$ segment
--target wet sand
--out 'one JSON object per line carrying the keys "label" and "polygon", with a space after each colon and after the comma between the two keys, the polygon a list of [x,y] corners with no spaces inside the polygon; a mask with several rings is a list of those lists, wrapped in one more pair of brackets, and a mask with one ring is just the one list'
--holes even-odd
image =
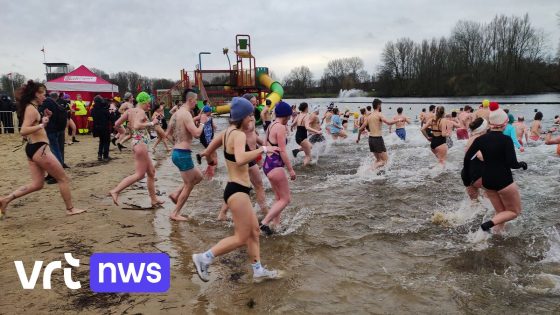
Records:
{"label": "wet sand", "polygon": [[[66,216],[64,204],[59,194],[58,185],[45,185],[44,189],[21,198],[10,204],[7,217],[0,224],[0,314],[13,314],[17,313],[40,314],[54,313],[129,314],[141,313],[150,314],[173,313],[196,310],[199,285],[192,281],[193,270],[172,271],[171,289],[166,294],[94,294],[89,288],[89,256],[96,252],[160,252],[156,239],[152,223],[154,216],[154,210],[124,210],[113,205],[105,193],[133,170],[131,154],[128,150],[120,153],[111,145],[112,162],[106,163],[96,161],[98,140],[88,136],[80,136],[77,143],[66,147],[66,162],[71,168],[68,173],[71,178],[72,194],[75,206],[87,208],[88,212],[77,216]],[[82,288],[76,291],[65,288],[62,270],[55,271],[52,276],[53,290],[42,290],[42,274],[34,290],[24,290],[20,283],[13,261],[22,260],[29,275],[34,260],[45,260],[44,266],[49,262],[59,260],[66,266],[63,254],[67,252],[72,253],[75,258],[80,259],[80,267],[73,270],[73,281],[81,281]],[[0,159],[2,165],[0,194],[7,195],[14,189],[31,181],[23,148],[12,152],[21,142],[17,135],[0,135]],[[148,205],[149,200],[146,193],[141,201]],[[121,203],[130,202],[125,195],[121,196]]]}

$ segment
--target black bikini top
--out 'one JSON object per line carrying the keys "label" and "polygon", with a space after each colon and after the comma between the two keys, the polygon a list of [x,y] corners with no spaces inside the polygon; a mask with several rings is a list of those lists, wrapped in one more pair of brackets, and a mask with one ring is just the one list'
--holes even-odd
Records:
{"label": "black bikini top", "polygon": [[[224,158],[232,162],[236,162],[235,155],[233,154],[231,154],[226,151],[227,143],[227,135],[234,131],[239,129],[231,129],[224,137]],[[249,148],[248,144],[246,144],[245,149],[246,152],[251,151],[253,151]]]}

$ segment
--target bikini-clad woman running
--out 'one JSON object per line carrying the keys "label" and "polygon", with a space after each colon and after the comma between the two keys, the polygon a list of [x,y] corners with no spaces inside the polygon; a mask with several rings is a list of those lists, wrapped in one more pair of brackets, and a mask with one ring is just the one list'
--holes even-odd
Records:
{"label": "bikini-clad woman running", "polygon": [[208,269],[215,257],[225,254],[243,246],[247,246],[247,252],[252,263],[253,279],[256,283],[266,279],[275,279],[280,277],[281,273],[275,270],[269,270],[262,266],[260,260],[260,246],[259,241],[260,233],[258,220],[253,209],[249,195],[251,189],[248,168],[248,163],[254,160],[264,152],[278,152],[278,147],[272,146],[264,146],[252,151],[246,151],[246,137],[242,129],[247,129],[248,125],[255,123],[253,104],[243,98],[237,97],[232,100],[230,126],[213,140],[203,153],[210,165],[216,163],[212,159],[212,153],[220,146],[220,142],[224,144],[224,154],[229,180],[224,191],[224,199],[231,211],[235,229],[234,235],[223,239],[207,251],[203,253],[193,254],[192,259],[198,275],[202,281],[209,281]]}
{"label": "bikini-clad woman running", "polygon": [[45,99],[46,87],[42,84],[29,80],[26,84],[19,89],[16,94],[17,106],[17,112],[19,119],[23,121],[20,131],[21,135],[27,138],[27,142],[25,149],[31,174],[32,180],[30,184],[22,186],[7,196],[0,199],[0,220],[5,216],[8,204],[14,200],[28,194],[43,188],[44,184],[44,176],[45,172],[55,178],[59,186],[60,193],[64,201],[66,208],[66,213],[69,215],[79,214],[85,211],[74,207],[71,199],[70,186],[70,181],[60,163],[52,153],[49,148],[49,141],[44,127],[49,123],[50,112],[46,109],[45,114],[42,118],[37,108]]}

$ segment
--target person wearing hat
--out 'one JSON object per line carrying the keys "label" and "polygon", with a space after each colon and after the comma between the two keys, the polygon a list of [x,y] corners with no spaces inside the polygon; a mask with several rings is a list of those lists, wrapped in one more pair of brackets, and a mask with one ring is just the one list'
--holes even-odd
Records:
{"label": "person wearing hat", "polygon": [[148,127],[152,127],[159,123],[156,117],[149,123],[146,113],[150,108],[151,96],[145,92],[142,92],[137,95],[138,106],[127,110],[115,123],[115,128],[119,129],[120,134],[124,134],[124,129],[122,126],[125,121],[128,121],[128,126],[131,130],[132,142],[131,140],[133,154],[135,163],[135,173],[125,178],[114,188],[109,193],[115,205],[119,206],[118,196],[120,192],[135,183],[147,176],[147,187],[152,206],[155,207],[164,203],[156,197],[155,182],[155,169],[149,155],[148,144],[150,140],[147,130]]}
{"label": "person wearing hat", "polygon": [[495,103],[489,106],[489,120],[490,132],[484,134],[474,140],[464,156],[464,172],[469,175],[470,167],[470,160],[476,153],[480,151],[484,159],[482,175],[482,184],[496,212],[492,219],[481,224],[481,229],[488,233],[492,227],[496,227],[496,231],[500,231],[505,223],[514,219],[521,213],[521,201],[518,186],[513,180],[511,169],[517,169],[522,168],[526,170],[528,165],[524,162],[518,162],[513,144],[512,139],[502,133],[508,122],[508,115]]}
{"label": "person wearing hat", "polygon": [[515,121],[514,117],[511,113],[510,114],[508,109],[504,109],[504,111],[508,116],[508,123],[505,128],[503,132],[505,135],[511,137],[512,140],[514,144],[515,148],[520,150],[520,152],[524,152],[524,148],[519,142],[517,137],[517,133],[515,127],[513,127],[514,119]]}
{"label": "person wearing hat", "polygon": [[71,99],[69,94],[65,93],[63,93],[62,99],[67,112],[67,124],[65,132],[65,137],[69,135],[71,136],[71,141],[66,141],[64,142],[68,145],[72,145],[74,143],[78,143],[81,141],[79,141],[75,138],[77,130],[75,122],[71,119],[73,111],[70,105],[71,103]]}
{"label": "person wearing hat", "polygon": [[223,239],[205,252],[192,254],[192,259],[200,279],[205,282],[209,281],[209,268],[216,257],[226,254],[238,248],[246,246],[253,273],[253,281],[258,282],[268,279],[277,279],[283,274],[276,270],[270,270],[264,267],[261,263],[259,240],[260,236],[257,216],[253,209],[249,194],[251,190],[248,164],[263,153],[272,152],[278,152],[278,146],[262,146],[257,149],[249,151],[246,150],[246,136],[243,130],[248,129],[254,124],[254,109],[252,104],[243,97],[234,97],[231,103],[230,118],[230,125],[211,142],[207,149],[199,154],[206,157],[208,164],[214,164],[215,162],[212,157],[215,150],[223,144],[225,161],[228,172],[228,182],[224,191],[223,197],[231,211],[235,228],[234,235]]}
{"label": "person wearing hat", "polygon": [[323,116],[321,122],[322,125],[324,121],[325,123],[326,121],[325,129],[327,134],[331,135],[331,122],[333,114],[333,111],[335,107],[334,104],[334,102],[331,102],[327,108],[327,110]]}
{"label": "person wearing hat", "polygon": [[175,140],[172,155],[172,162],[179,170],[183,182],[176,191],[170,194],[169,197],[175,205],[175,208],[170,215],[170,220],[181,221],[186,221],[188,218],[181,215],[181,211],[187,200],[192,190],[203,178],[201,171],[195,167],[192,158],[192,145],[193,137],[199,138],[202,134],[208,121],[208,116],[204,115],[200,116],[200,122],[198,128],[195,124],[193,117],[191,113],[197,105],[198,94],[187,88],[182,95],[183,104],[171,117],[167,131],[167,138]]}
{"label": "person wearing hat", "polygon": [[109,154],[110,139],[111,129],[111,115],[109,111],[109,105],[100,95],[94,96],[94,106],[91,112],[91,116],[93,119],[93,136],[99,138],[98,155],[98,162],[103,160],[107,161],[110,159]]}
{"label": "person wearing hat", "polygon": [[87,118],[88,112],[86,108],[86,104],[82,99],[81,94],[77,94],[76,96],[77,98],[74,102],[74,113],[76,121],[76,124],[79,134],[87,134],[89,131],[87,125],[88,127],[88,122]]}
{"label": "person wearing hat", "polygon": [[354,120],[353,121],[353,125],[354,125],[353,129],[353,133],[358,133],[359,127],[360,127],[359,118],[360,116],[358,112],[354,112],[353,115]]}
{"label": "person wearing hat", "polygon": [[[461,177],[466,189],[468,195],[472,201],[476,201],[479,195],[479,191],[482,186],[482,180],[481,178],[483,170],[483,163],[484,159],[480,151],[471,157],[469,164],[469,171],[467,174],[464,169],[461,172]],[[469,124],[469,128],[471,131],[471,136],[468,140],[465,146],[465,152],[469,149],[475,139],[482,135],[487,133],[488,129],[488,125],[487,121],[479,117]]]}
{"label": "person wearing hat", "polygon": [[292,113],[291,105],[281,100],[275,107],[275,120],[269,127],[265,136],[265,145],[279,146],[279,152],[270,152],[266,155],[263,167],[263,171],[269,180],[276,197],[275,201],[271,207],[269,212],[261,222],[260,228],[267,236],[273,233],[269,226],[271,223],[277,226],[280,224],[280,216],[283,210],[287,207],[291,200],[291,194],[287,177],[284,168],[287,167],[291,180],[296,180],[296,174],[291,164],[286,150],[287,138],[287,125]]}
{"label": "person wearing hat", "polygon": [[479,117],[483,118],[488,121],[490,112],[489,108],[490,102],[489,100],[485,99],[482,103],[480,108],[475,111],[474,114],[474,118],[478,118]]}
{"label": "person wearing hat", "polygon": [[[309,137],[309,142],[312,144],[322,142],[326,139],[325,138],[322,134],[321,122],[320,121],[319,117],[320,109],[319,105],[314,105],[313,104],[311,113],[309,119],[309,124],[310,128],[309,130],[311,134]],[[313,131],[319,131],[318,133]]]}

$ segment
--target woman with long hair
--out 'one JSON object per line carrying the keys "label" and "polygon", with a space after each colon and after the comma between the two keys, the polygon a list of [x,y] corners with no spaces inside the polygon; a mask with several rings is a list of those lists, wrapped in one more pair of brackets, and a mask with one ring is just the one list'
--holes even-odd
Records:
{"label": "woman with long hair", "polygon": [[203,253],[193,254],[192,259],[198,275],[203,282],[209,281],[208,269],[214,258],[246,245],[249,257],[252,263],[253,279],[256,283],[266,279],[275,279],[280,277],[280,273],[275,270],[269,270],[262,266],[260,260],[260,249],[259,240],[260,234],[258,221],[248,194],[251,190],[248,164],[262,154],[269,152],[274,153],[279,151],[277,146],[262,146],[255,150],[246,151],[246,136],[242,129],[248,129],[251,124],[255,124],[253,105],[247,99],[236,97],[232,100],[230,126],[215,138],[201,155],[206,156],[209,165],[214,165],[213,153],[222,143],[224,148],[224,156],[229,180],[225,188],[223,197],[231,211],[235,229],[234,235],[223,239],[207,251]]}
{"label": "woman with long hair", "polygon": [[261,222],[260,228],[267,236],[273,233],[269,226],[271,222],[277,226],[280,224],[280,217],[281,213],[291,201],[291,195],[288,180],[283,167],[287,167],[291,180],[296,180],[296,174],[292,166],[286,151],[287,137],[287,133],[286,126],[292,114],[292,109],[288,103],[281,101],[275,107],[275,113],[276,117],[273,123],[269,127],[265,136],[265,145],[279,147],[279,152],[269,152],[265,158],[263,166],[263,171],[268,178],[275,194],[276,200],[271,207],[268,213]]}
{"label": "woman with long hair", "polygon": [[147,175],[147,187],[152,207],[160,206],[163,202],[157,199],[155,188],[155,168],[153,165],[148,152],[148,145],[150,141],[150,137],[147,130],[148,127],[152,127],[158,124],[158,119],[154,117],[153,121],[149,122],[146,113],[149,109],[151,97],[146,92],[142,92],[137,95],[138,106],[130,108],[115,122],[115,127],[118,128],[121,134],[125,133],[124,129],[121,125],[126,121],[128,121],[127,127],[131,130],[132,139],[131,141],[135,164],[135,173],[125,178],[112,190],[109,193],[115,205],[119,206],[118,196],[120,192],[134,183],[141,180]]}
{"label": "woman with long hair", "polygon": [[[429,119],[426,123],[422,128],[422,132],[426,138],[430,143],[431,150],[437,158],[439,163],[443,166],[445,166],[446,158],[448,149],[447,142],[447,138],[451,133],[449,125],[445,116],[445,108],[442,106],[437,107],[435,117]],[[431,137],[428,133],[427,130],[429,127],[431,130]]]}
{"label": "woman with long hair", "polygon": [[489,232],[491,228],[495,226],[498,231],[502,230],[504,223],[514,219],[521,213],[521,201],[518,186],[513,180],[511,169],[517,169],[522,168],[526,170],[528,165],[524,162],[518,162],[516,156],[515,149],[511,138],[502,133],[508,122],[508,115],[495,103],[490,109],[489,120],[490,132],[483,134],[473,141],[466,153],[464,159],[464,171],[469,175],[471,166],[470,160],[479,150],[484,158],[482,170],[482,184],[496,212],[492,219],[480,225],[483,231]]}
{"label": "woman with long hair", "polygon": [[49,149],[49,141],[44,127],[49,123],[50,111],[46,110],[44,117],[41,117],[37,108],[45,99],[46,87],[42,84],[30,80],[18,90],[16,94],[18,119],[23,122],[19,133],[28,140],[25,148],[32,179],[30,184],[22,186],[7,196],[0,199],[0,218],[4,217],[9,203],[14,200],[35,191],[42,189],[44,185],[44,176],[45,172],[55,178],[59,186],[60,193],[64,201],[66,208],[66,213],[69,215],[79,214],[85,211],[74,207],[71,199],[70,186],[70,181],[65,173],[61,164]]}

